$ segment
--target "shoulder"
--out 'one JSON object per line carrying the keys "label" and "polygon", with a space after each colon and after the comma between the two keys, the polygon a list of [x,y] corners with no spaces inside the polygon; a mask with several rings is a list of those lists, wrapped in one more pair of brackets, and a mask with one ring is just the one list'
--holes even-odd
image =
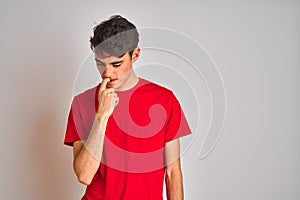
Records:
{"label": "shoulder", "polygon": [[171,108],[174,107],[182,108],[181,107],[180,102],[177,97],[176,94],[170,89],[166,87],[168,86],[163,86],[159,84],[149,81],[144,79],[144,88],[142,89],[143,91],[143,98],[150,101],[153,101],[153,99],[156,99],[155,102],[158,102]]}
{"label": "shoulder", "polygon": [[76,101],[80,104],[89,102],[95,99],[95,97],[97,90],[99,86],[99,84],[91,88],[89,88],[82,92],[74,96],[74,101]]}
{"label": "shoulder", "polygon": [[151,95],[160,96],[160,98],[166,97],[170,97],[168,96],[173,95],[173,93],[170,89],[165,86],[160,85],[162,84],[155,83],[151,81],[141,78],[141,83],[138,85],[140,85],[138,89],[139,90],[146,95]]}

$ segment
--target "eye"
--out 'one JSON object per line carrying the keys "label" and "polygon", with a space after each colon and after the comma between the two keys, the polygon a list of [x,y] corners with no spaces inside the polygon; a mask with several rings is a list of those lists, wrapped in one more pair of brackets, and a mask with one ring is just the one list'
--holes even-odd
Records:
{"label": "eye", "polygon": [[117,64],[113,64],[114,67],[120,67],[122,65],[119,63]]}

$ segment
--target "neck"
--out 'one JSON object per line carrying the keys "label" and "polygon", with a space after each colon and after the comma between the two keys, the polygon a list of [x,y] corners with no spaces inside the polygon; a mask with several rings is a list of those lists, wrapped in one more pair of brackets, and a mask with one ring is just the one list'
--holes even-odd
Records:
{"label": "neck", "polygon": [[139,79],[136,75],[132,69],[131,73],[128,74],[128,78],[127,79],[124,83],[123,85],[118,88],[116,88],[116,91],[124,91],[128,90],[132,88],[138,83]]}

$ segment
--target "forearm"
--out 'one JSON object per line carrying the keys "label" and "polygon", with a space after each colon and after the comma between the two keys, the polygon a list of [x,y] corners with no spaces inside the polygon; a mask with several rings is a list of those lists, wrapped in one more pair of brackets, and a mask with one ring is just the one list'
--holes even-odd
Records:
{"label": "forearm", "polygon": [[177,171],[176,171],[169,173],[166,174],[166,185],[167,199],[170,200],[183,200],[184,198],[183,185],[182,178],[182,174],[180,170],[179,170]]}
{"label": "forearm", "polygon": [[96,114],[94,120],[89,136],[85,142],[84,141],[84,145],[85,149],[89,152],[85,152],[90,156],[97,160],[99,162],[101,161],[103,146],[104,139],[106,127],[107,125],[108,117],[105,117],[98,114]]}
{"label": "forearm", "polygon": [[80,149],[74,157],[74,170],[80,182],[87,185],[89,184],[97,171],[99,167],[102,155],[105,132],[108,119],[108,117],[104,117],[98,114],[96,114],[94,120],[90,133],[87,139],[83,144]]}

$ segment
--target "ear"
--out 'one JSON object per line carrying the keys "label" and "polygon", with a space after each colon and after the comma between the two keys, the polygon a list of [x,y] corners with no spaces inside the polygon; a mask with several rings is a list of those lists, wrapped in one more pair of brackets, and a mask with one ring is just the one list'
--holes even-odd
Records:
{"label": "ear", "polygon": [[139,58],[140,54],[140,47],[139,49],[138,47],[134,49],[132,56],[132,62],[134,62]]}

